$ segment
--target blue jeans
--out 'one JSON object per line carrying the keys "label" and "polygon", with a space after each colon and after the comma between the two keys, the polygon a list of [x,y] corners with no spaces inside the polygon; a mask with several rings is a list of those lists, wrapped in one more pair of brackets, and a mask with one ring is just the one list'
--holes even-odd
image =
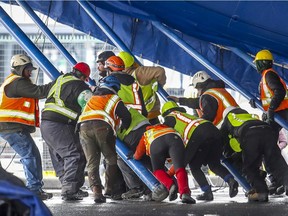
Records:
{"label": "blue jeans", "polygon": [[42,180],[43,179],[42,172],[42,168],[41,157],[38,149],[36,145],[29,132],[25,131],[24,131],[19,132],[5,133],[0,133],[0,136],[10,144],[10,145],[21,158],[21,162],[23,166],[27,183],[26,184],[27,188],[31,190],[32,191],[37,191],[42,188],[43,183]]}

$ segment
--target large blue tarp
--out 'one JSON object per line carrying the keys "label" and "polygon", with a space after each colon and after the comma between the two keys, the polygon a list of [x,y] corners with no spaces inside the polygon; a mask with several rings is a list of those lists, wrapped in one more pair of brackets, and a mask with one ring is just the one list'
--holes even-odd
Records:
{"label": "large blue tarp", "polygon": [[[133,54],[178,71],[185,74],[192,75],[196,72],[205,68],[177,45],[151,24],[152,21],[158,21],[162,23],[179,36],[194,49],[225,73],[231,80],[254,95],[258,95],[258,84],[260,80],[260,75],[256,73],[255,69],[242,59],[227,48],[234,47],[250,55],[252,60],[257,51],[265,48],[271,50],[278,66],[274,67],[284,79],[288,80],[287,70],[283,65],[287,65],[288,53],[288,27],[286,23],[288,19],[288,2],[284,1],[115,1],[94,1],[88,1],[97,14],[108,24],[123,41]],[[111,42],[109,39],[82,8],[77,1],[42,1],[26,1],[33,9],[47,15],[61,23],[68,25],[101,40]],[[3,1],[16,4],[15,1]]]}

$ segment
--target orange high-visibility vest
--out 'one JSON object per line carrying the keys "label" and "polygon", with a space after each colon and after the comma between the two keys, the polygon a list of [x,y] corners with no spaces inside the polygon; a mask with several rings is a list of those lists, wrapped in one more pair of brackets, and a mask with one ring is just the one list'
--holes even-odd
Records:
{"label": "orange high-visibility vest", "polygon": [[286,94],[283,100],[275,111],[278,111],[283,110],[288,108],[288,93],[287,88],[285,83],[273,69],[268,69],[264,71],[263,70],[262,77],[260,84],[260,96],[262,104],[263,107],[266,112],[270,106],[271,101],[274,95],[274,93],[269,86],[266,79],[266,73],[270,71],[276,74],[279,78],[282,84],[284,89],[286,90]]}
{"label": "orange high-visibility vest", "polygon": [[38,100],[33,98],[26,98],[22,97],[18,98],[9,98],[6,94],[4,90],[5,87],[16,79],[21,77],[21,76],[10,74],[5,80],[3,84],[1,85],[0,90],[0,122],[12,122],[33,126],[39,127],[39,113]]}
{"label": "orange high-visibility vest", "polygon": [[95,95],[91,97],[84,108],[81,115],[79,117],[78,123],[87,121],[92,120],[101,120],[106,122],[113,128],[115,135],[116,133],[116,128],[119,124],[119,119],[115,113],[116,108],[118,104],[121,100],[118,95],[112,94],[108,94],[110,95]]}
{"label": "orange high-visibility vest", "polygon": [[[223,122],[223,116],[222,116],[225,109],[230,106],[238,107],[238,105],[232,96],[223,88],[213,88],[204,92],[204,93],[200,96],[206,95],[210,95],[216,99],[218,104],[218,107],[216,115],[213,121],[213,124],[218,128],[220,128]],[[200,109],[203,111],[201,100],[201,97],[200,98]]]}

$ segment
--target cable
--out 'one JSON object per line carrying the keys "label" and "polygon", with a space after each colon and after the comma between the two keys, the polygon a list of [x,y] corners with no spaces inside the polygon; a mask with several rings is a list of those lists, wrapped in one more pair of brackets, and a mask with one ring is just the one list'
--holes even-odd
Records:
{"label": "cable", "polygon": [[1,152],[0,153],[0,157],[1,155],[5,149],[7,144],[7,142],[5,142],[4,147],[3,147]]}
{"label": "cable", "polygon": [[17,154],[18,153],[15,153],[8,165],[5,169],[7,172],[7,170],[15,158]]}

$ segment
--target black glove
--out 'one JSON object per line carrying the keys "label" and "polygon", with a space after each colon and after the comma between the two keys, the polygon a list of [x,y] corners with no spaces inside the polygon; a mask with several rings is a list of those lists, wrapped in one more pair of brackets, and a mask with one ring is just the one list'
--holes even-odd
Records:
{"label": "black glove", "polygon": [[253,108],[257,108],[256,103],[254,99],[250,99],[249,102],[250,106]]}
{"label": "black glove", "polygon": [[134,157],[134,152],[130,151],[126,156],[127,156],[127,160],[134,159],[133,155]]}
{"label": "black glove", "polygon": [[268,113],[264,112],[262,114],[262,121],[266,122],[267,120],[267,114]]}
{"label": "black glove", "polygon": [[266,123],[270,124],[274,122],[274,110],[270,109],[268,109],[267,114],[267,118],[265,122],[268,122]]}

